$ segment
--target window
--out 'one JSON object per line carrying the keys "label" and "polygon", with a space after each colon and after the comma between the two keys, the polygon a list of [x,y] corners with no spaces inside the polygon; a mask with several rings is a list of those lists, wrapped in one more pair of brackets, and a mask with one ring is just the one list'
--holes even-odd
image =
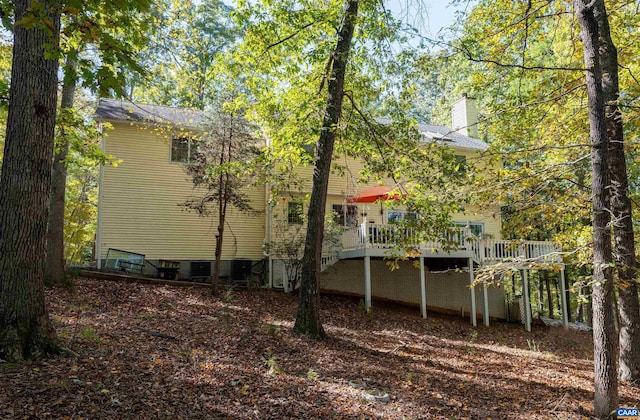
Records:
{"label": "window", "polygon": [[298,201],[289,201],[287,208],[287,218],[288,224],[303,224],[303,203]]}
{"label": "window", "polygon": [[306,154],[313,158],[315,157],[316,148],[316,144],[314,143],[310,143],[312,144],[306,144],[302,145],[302,148]]}
{"label": "window", "polygon": [[335,204],[332,206],[333,214],[333,219],[335,223],[339,226],[356,226],[358,223],[358,209],[356,205],[351,205]]}
{"label": "window", "polygon": [[411,223],[417,219],[417,213],[412,211],[392,210],[387,210],[387,223],[390,224],[406,222],[407,223]]}
{"label": "window", "polygon": [[192,161],[195,155],[198,151],[198,143],[192,139],[184,137],[178,138],[173,138],[171,142],[171,162],[175,162],[188,163]]}
{"label": "window", "polygon": [[460,155],[455,155],[454,160],[453,174],[465,174],[467,169],[466,156]]}
{"label": "window", "polygon": [[463,233],[468,225],[470,229],[470,233],[474,236],[478,238],[482,238],[484,234],[484,223],[476,222],[470,222],[466,223],[456,223],[456,227],[458,227]]}
{"label": "window", "polygon": [[460,176],[466,174],[467,170],[467,165],[466,156],[462,155],[455,155],[453,160],[450,162],[450,166],[446,166],[445,170],[445,174],[449,176]]}

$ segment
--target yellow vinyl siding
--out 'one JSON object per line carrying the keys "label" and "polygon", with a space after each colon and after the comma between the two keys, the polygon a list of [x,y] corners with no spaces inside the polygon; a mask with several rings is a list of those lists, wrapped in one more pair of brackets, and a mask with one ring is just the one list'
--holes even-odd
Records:
{"label": "yellow vinyl siding", "polygon": [[[166,259],[183,260],[214,259],[214,247],[217,224],[217,217],[201,217],[194,212],[184,210],[178,204],[196,195],[181,163],[170,163],[170,138],[163,138],[148,130],[144,130],[130,125],[116,123],[113,130],[107,131],[105,139],[105,151],[121,161],[117,167],[108,166],[104,168],[101,209],[102,225],[101,250],[103,259],[109,247],[145,254],[148,259]],[[223,244],[223,259],[243,258],[262,259],[262,240],[264,236],[264,214],[248,216],[230,208]],[[255,208],[264,210],[264,189],[259,187],[247,190]]]}
{"label": "yellow vinyl siding", "polygon": [[[329,215],[332,210],[332,204],[344,204],[347,198],[370,187],[380,185],[377,181],[371,180],[366,184],[357,184],[364,166],[364,161],[350,158],[339,157],[333,161],[344,169],[344,174],[340,174],[336,170],[332,171],[329,180],[326,211]],[[501,239],[501,220],[500,207],[488,211],[484,210],[481,212],[469,207],[465,213],[455,214],[453,217],[456,222],[476,222],[483,223],[485,233],[496,239]],[[357,203],[359,216],[366,211],[367,221],[378,224],[386,223],[386,212],[389,208],[383,205],[383,214],[380,213],[381,203]],[[311,181],[313,174],[313,166],[295,168],[297,177],[308,181],[301,192],[290,192],[295,199],[303,199],[305,195],[311,193]],[[481,168],[485,166],[482,160],[478,161],[479,154],[475,151],[456,149],[455,154],[462,155]],[[282,210],[276,206],[273,214],[280,218],[280,212],[286,212],[286,206]],[[395,183],[390,179],[384,179],[382,184],[393,187]],[[305,204],[304,211],[305,215],[308,208]],[[289,199],[285,193],[282,198]]]}

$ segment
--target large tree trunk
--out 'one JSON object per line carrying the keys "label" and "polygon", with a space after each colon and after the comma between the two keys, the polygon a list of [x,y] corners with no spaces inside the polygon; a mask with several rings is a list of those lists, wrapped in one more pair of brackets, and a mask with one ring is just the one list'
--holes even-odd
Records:
{"label": "large tree trunk", "polygon": [[302,263],[302,268],[299,301],[294,331],[316,338],[321,339],[326,336],[321,323],[319,313],[319,283],[318,279],[321,269],[321,257],[324,235],[324,223],[326,200],[330,170],[337,128],[342,111],[343,90],[352,37],[355,29],[358,9],[358,1],[349,1],[345,14],[345,18],[338,35],[338,39],[333,58],[332,69],[328,84],[328,95],[321,133],[319,137],[317,155],[314,172],[312,190],[307,220],[308,224],[305,241],[305,247]]}
{"label": "large tree trunk", "polygon": [[594,13],[594,4],[604,0],[595,0],[588,6],[581,0],[574,0],[577,17],[581,27],[586,75],[591,144],[593,236],[593,329],[594,351],[594,408],[596,416],[600,418],[609,418],[618,405],[617,360],[617,337],[614,326],[614,314],[612,302],[615,298],[611,266],[612,260],[608,185],[608,151],[604,96],[602,88],[602,72],[599,55],[598,26]]}
{"label": "large tree trunk", "polygon": [[45,283],[49,285],[59,284],[63,282],[65,278],[64,233],[66,180],[67,176],[67,158],[69,150],[69,144],[65,130],[66,115],[72,111],[74,104],[74,97],[76,86],[75,68],[76,64],[71,54],[66,58],[64,83],[62,90],[61,106],[60,113],[61,117],[60,141],[53,161],[51,187],[51,194],[47,232],[47,253]]}
{"label": "large tree trunk", "polygon": [[620,352],[619,357],[619,376],[621,380],[632,381],[640,379],[640,308],[635,266],[636,264],[631,201],[629,195],[628,180],[624,147],[623,119],[618,105],[619,91],[617,50],[611,37],[608,19],[604,3],[596,3],[595,14],[598,23],[600,46],[599,51],[603,74],[602,86],[606,108],[607,130],[609,145],[609,162],[611,211],[613,217],[614,255],[618,269],[619,282],[618,295]]}
{"label": "large tree trunk", "polygon": [[[50,31],[39,25],[27,30],[21,25],[15,25],[9,109],[4,154],[0,184],[0,358],[9,361],[17,361],[27,358],[35,358],[58,350],[57,340],[45,306],[44,291],[44,268],[46,245],[46,229],[50,192],[56,110],[58,58],[45,58],[47,44],[54,49],[58,47],[60,24],[59,3],[47,0],[38,3],[44,7],[43,16],[52,27]],[[15,20],[19,21],[34,2],[30,0],[15,0]]]}

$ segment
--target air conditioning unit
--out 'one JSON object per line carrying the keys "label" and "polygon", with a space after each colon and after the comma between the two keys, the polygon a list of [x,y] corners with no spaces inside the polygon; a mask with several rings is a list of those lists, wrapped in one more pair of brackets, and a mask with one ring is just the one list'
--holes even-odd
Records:
{"label": "air conditioning unit", "polygon": [[190,277],[192,281],[196,282],[204,282],[211,283],[211,261],[192,261],[190,264]]}

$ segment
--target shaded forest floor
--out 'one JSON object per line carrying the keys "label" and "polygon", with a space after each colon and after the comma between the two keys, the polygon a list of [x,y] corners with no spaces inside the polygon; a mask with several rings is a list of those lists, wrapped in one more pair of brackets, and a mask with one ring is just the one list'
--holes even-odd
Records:
{"label": "shaded forest floor", "polygon": [[[366,315],[356,299],[322,297],[322,315],[330,340],[319,343],[290,333],[297,302],[296,297],[270,290],[234,291],[214,298],[209,289],[136,284],[78,279],[73,292],[52,289],[47,292],[49,310],[63,344],[75,354],[22,365],[0,364],[0,418],[170,418],[382,418],[565,419],[590,417],[592,410],[592,362],[591,337],[588,333],[537,326],[533,333],[526,333],[521,326],[495,322],[490,328],[471,328],[465,319],[434,315],[423,321],[416,310],[374,302],[373,315]],[[640,407],[640,386],[621,386],[621,406]],[[365,390],[378,390],[389,394],[391,402],[371,402],[360,387],[365,382]]]}

